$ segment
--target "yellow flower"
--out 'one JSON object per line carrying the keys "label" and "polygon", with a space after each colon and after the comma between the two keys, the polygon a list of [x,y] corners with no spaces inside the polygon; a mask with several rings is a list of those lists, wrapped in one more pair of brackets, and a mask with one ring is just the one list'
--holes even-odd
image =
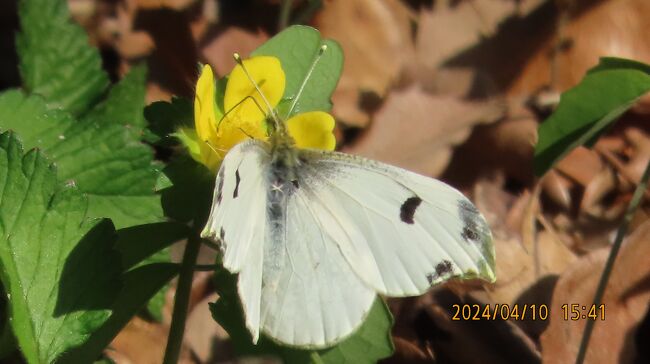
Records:
{"label": "yellow flower", "polygon": [[[187,147],[192,157],[215,172],[221,161],[230,148],[244,140],[251,138],[266,140],[268,135],[266,122],[267,118],[266,104],[246,75],[240,65],[236,66],[229,76],[225,91],[223,103],[225,114],[218,108],[215,99],[217,93],[214,75],[210,66],[206,64],[203,68],[196,87],[196,95],[194,104],[195,130],[182,128],[176,135]],[[331,150],[335,148],[335,139],[332,133],[335,122],[330,114],[320,111],[314,111],[295,115],[286,121],[288,133],[293,137],[297,147]],[[279,104],[284,94],[286,79],[278,58],[267,56],[259,56],[242,61],[273,109]]]}

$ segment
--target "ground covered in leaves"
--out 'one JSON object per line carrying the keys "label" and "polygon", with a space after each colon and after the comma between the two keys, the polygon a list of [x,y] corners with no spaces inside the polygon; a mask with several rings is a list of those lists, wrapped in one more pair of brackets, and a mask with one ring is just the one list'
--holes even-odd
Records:
{"label": "ground covered in leaves", "polygon": [[[221,77],[233,68],[232,52],[245,56],[287,24],[300,23],[317,27],[324,38],[337,39],[345,54],[344,72],[332,99],[339,150],[359,154],[442,179],[467,193],[486,217],[493,231],[497,261],[497,283],[449,282],[421,297],[388,301],[396,322],[392,332],[396,351],[385,363],[565,363],[574,361],[586,320],[565,319],[562,304],[590,305],[615,234],[633,192],[650,157],[650,97],[643,98],[591,148],[578,147],[540,179],[534,177],[532,160],[538,125],[555,109],[560,93],[576,85],[601,56],[617,56],[650,63],[650,3],[646,0],[368,0],[294,1],[285,19],[280,0],[68,0],[70,11],[102,53],[104,67],[114,80],[120,79],[141,63],[148,63],[146,101],[171,100],[172,94],[192,99],[199,62],[210,63]],[[604,296],[605,321],[597,321],[587,356],[587,363],[649,363],[650,321],[650,206],[645,198],[633,219]],[[195,274],[182,363],[232,363],[234,353],[225,330],[213,321],[207,303],[217,301],[210,272]],[[174,289],[169,289],[161,321],[135,317],[115,339],[105,354],[117,363],[160,363],[164,352]],[[13,34],[18,27],[15,4],[6,3],[0,14],[0,88],[19,84]],[[546,319],[456,320],[454,304],[505,305],[512,307],[548,307]],[[212,264],[215,255],[208,248],[200,252],[199,263]],[[171,254],[182,255],[182,242]],[[129,215],[120,224],[128,226]]]}

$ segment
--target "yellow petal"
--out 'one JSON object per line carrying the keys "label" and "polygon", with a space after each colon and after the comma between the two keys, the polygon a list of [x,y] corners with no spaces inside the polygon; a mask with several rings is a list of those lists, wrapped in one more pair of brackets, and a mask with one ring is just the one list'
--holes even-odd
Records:
{"label": "yellow petal", "polygon": [[226,152],[237,144],[245,140],[253,138],[254,139],[265,140],[267,137],[266,131],[261,121],[253,122],[242,120],[233,121],[231,118],[221,123],[218,134],[219,139],[216,148],[225,155]]}
{"label": "yellow petal", "polygon": [[196,89],[196,93],[194,105],[194,116],[196,132],[199,138],[204,141],[212,141],[216,139],[216,127],[215,98],[215,82],[212,70],[209,65],[205,65],[197,82]]}
{"label": "yellow petal", "polygon": [[[244,72],[241,66],[237,65],[230,74],[226,87],[224,99],[224,108],[229,118],[234,119],[233,123],[238,120],[251,121],[261,121],[265,119],[269,111],[266,104]],[[275,108],[283,96],[285,88],[285,75],[280,63],[279,59],[269,56],[259,56],[242,61],[245,67],[264,95],[272,108]]]}
{"label": "yellow petal", "polygon": [[336,144],[336,140],[332,132],[335,125],[335,120],[330,114],[320,111],[313,111],[299,114],[291,118],[286,122],[289,134],[294,138],[297,147],[304,149],[309,148],[327,150],[334,150]]}
{"label": "yellow petal", "polygon": [[186,128],[181,128],[174,134],[187,149],[191,157],[198,162],[203,164],[213,171],[216,171],[223,157],[222,155],[216,152],[204,141],[200,139],[194,129]]}

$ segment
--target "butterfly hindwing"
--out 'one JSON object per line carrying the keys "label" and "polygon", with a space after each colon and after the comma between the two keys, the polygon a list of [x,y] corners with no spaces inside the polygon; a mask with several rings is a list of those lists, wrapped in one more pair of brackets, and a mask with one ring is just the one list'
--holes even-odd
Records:
{"label": "butterfly hindwing", "polygon": [[283,183],[283,191],[277,193],[284,197],[282,222],[271,227],[264,248],[264,260],[261,322],[263,331],[272,337],[282,342],[303,347],[323,347],[339,341],[359,327],[370,308],[376,295],[374,291],[358,278],[330,236],[324,233],[326,228],[321,226],[313,210],[313,203],[304,192],[302,186],[296,188],[293,183]]}

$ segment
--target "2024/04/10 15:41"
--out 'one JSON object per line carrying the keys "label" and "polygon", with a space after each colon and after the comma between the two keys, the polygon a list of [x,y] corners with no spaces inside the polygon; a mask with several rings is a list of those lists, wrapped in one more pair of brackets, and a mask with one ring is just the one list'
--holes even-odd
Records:
{"label": "2024/04/10 15:41", "polygon": [[566,321],[571,320],[576,321],[582,319],[588,319],[605,321],[605,304],[595,305],[596,304],[584,305],[574,303],[572,304],[564,304],[561,306],[563,314],[563,319]]}

